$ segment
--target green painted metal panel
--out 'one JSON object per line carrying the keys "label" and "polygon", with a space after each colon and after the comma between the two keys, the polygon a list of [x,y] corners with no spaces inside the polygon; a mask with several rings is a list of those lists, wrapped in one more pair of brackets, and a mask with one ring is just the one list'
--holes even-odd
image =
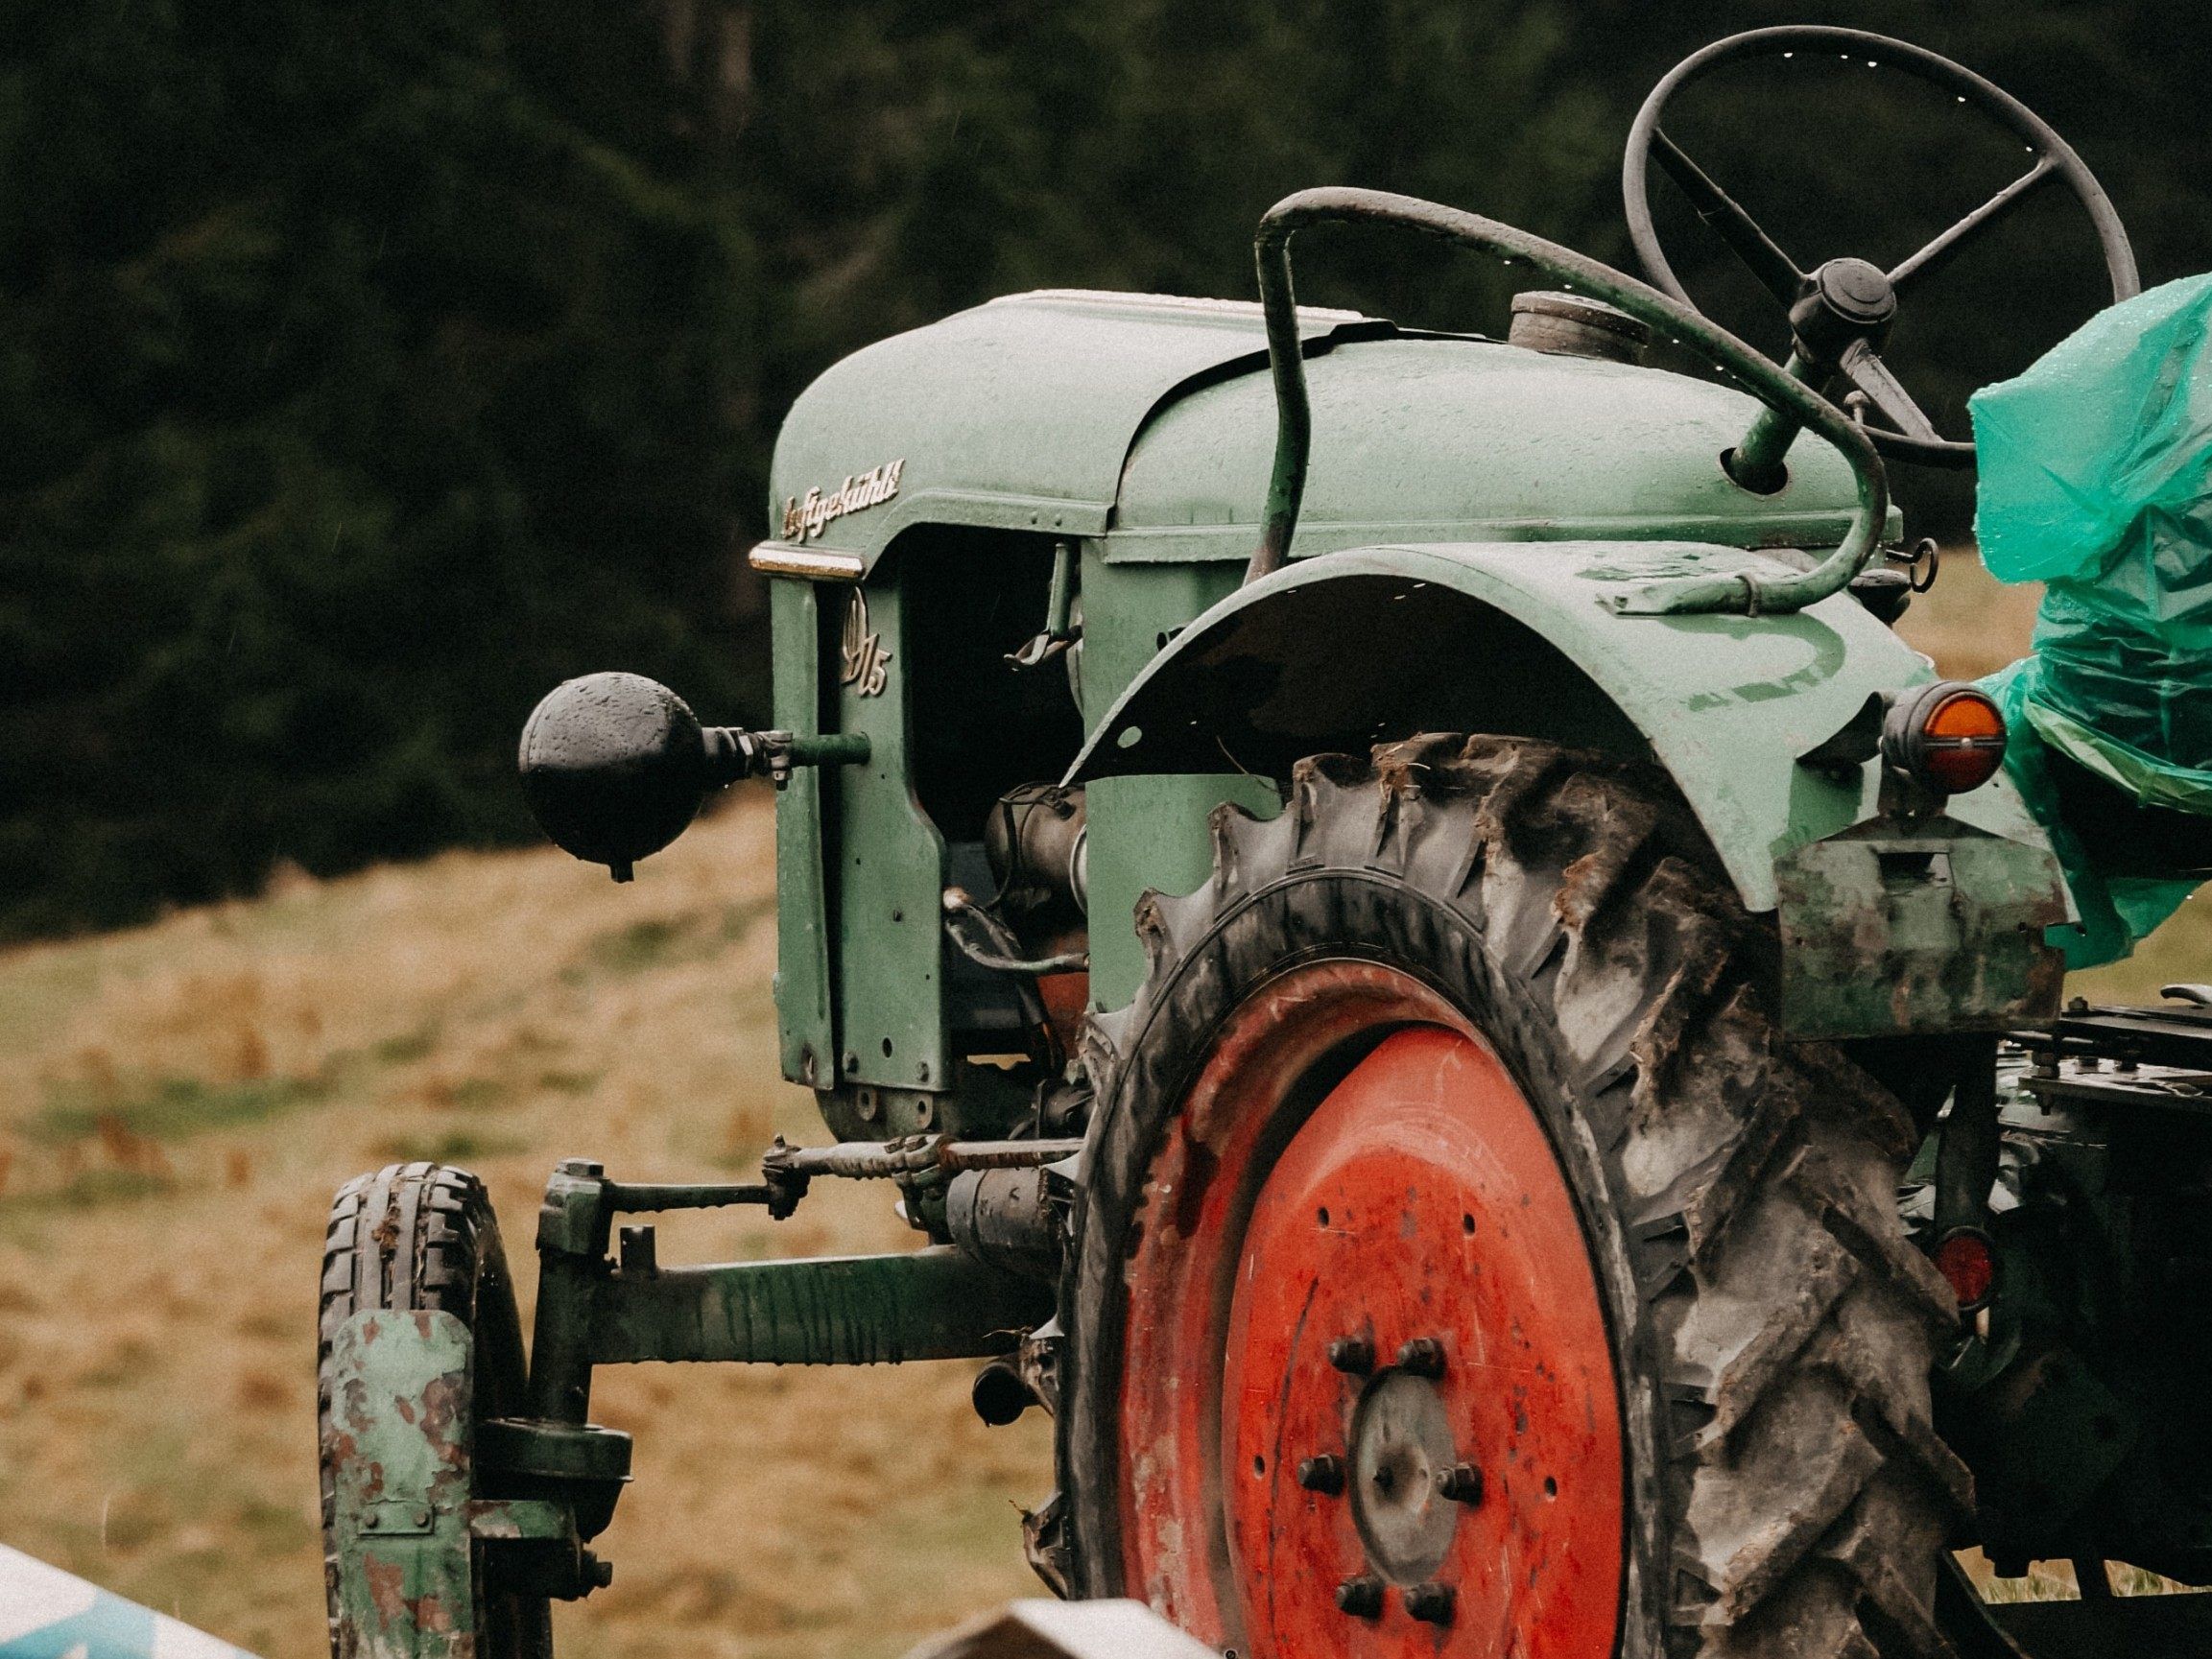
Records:
{"label": "green painted metal panel", "polygon": [[[1791,452],[1789,483],[1773,495],[1753,495],[1721,470],[1721,452],[1740,440],[1759,404],[1742,391],[1682,374],[1468,339],[1386,339],[1342,343],[1306,363],[1314,414],[1314,449],[1294,552],[1389,540],[1700,540],[1745,546],[1817,546],[1841,541],[1855,495],[1848,465],[1826,444],[1807,439]],[[1115,511],[1115,557],[1246,557],[1259,528],[1276,430],[1274,386],[1257,373],[1196,390],[1161,413],[1130,452]]]}
{"label": "green painted metal panel", "polygon": [[[1134,682],[1097,728],[1070,778],[1212,770],[1219,747],[1189,720],[1196,659],[1233,647],[1240,628],[1257,628],[1264,606],[1339,578],[1386,576],[1403,581],[1410,601],[1429,584],[1472,598],[1533,628],[1563,652],[1627,717],[1683,789],[1751,910],[1772,910],[1777,901],[1773,861],[1791,848],[1839,832],[1874,812],[1877,777],[1870,762],[1854,787],[1834,783],[1794,761],[1851,720],[1869,695],[1932,678],[1929,664],[1846,596],[1783,617],[1623,617],[1601,606],[1597,597],[1608,583],[1670,575],[1772,568],[1759,554],[1695,543],[1432,544],[1354,549],[1300,561],[1227,597],[1188,628]],[[2003,778],[1952,801],[1952,816],[1997,836],[2041,848],[2045,840]],[[1302,672],[1326,673],[1326,650],[1387,653],[1390,639],[1322,636],[1323,654]],[[1470,656],[1464,672],[1479,680],[1485,663]],[[1143,735],[1125,748],[1118,739],[1131,725]]]}
{"label": "green painted metal panel", "polygon": [[471,1351],[467,1329],[450,1313],[366,1311],[345,1318],[331,1338],[332,1401],[321,1457],[333,1473],[333,1523],[338,1557],[339,1610],[360,1659],[464,1659],[476,1651],[469,1525]]}
{"label": "green painted metal panel", "polygon": [[1145,953],[1133,928],[1133,908],[1147,889],[1178,894],[1193,891],[1209,878],[1214,855],[1208,818],[1216,806],[1227,800],[1266,819],[1277,816],[1282,805],[1272,781],[1230,773],[1105,777],[1086,786],[1091,1007],[1102,1011],[1126,1006],[1134,996],[1146,969]]}
{"label": "green painted metal panel", "polygon": [[[1312,457],[1294,555],[1385,541],[1685,539],[1743,546],[1834,546],[1848,527],[1855,491],[1848,465],[1835,449],[1807,438],[1791,452],[1789,484],[1772,495],[1755,495],[1727,479],[1719,457],[1741,438],[1759,404],[1731,388],[1660,369],[1557,355],[1474,338],[1348,340],[1307,361],[1314,423]],[[1249,557],[1257,534],[1277,429],[1272,382],[1253,373],[1196,389],[1162,411],[1132,448],[1118,495],[1111,559]]]}
{"label": "green painted metal panel", "polygon": [[866,607],[861,636],[873,633],[888,661],[880,681],[865,671],[841,678],[838,725],[869,738],[871,757],[868,765],[841,768],[833,788],[837,948],[834,954],[843,1079],[885,1088],[940,1090],[950,1085],[949,1042],[942,992],[941,897],[946,879],[944,841],[914,795],[908,756],[909,681],[901,667],[909,660],[902,597],[895,584],[873,583],[844,590],[832,603]]}
{"label": "green painted metal panel", "polygon": [[[901,531],[916,523],[956,523],[1097,536],[1110,528],[1110,560],[1242,559],[1249,555],[1270,470],[1275,415],[1257,306],[1166,296],[1046,293],[1009,296],[877,344],[839,363],[804,391],[783,424],[772,471],[772,523],[812,490],[837,498],[846,483],[898,462],[896,494],[821,521],[808,545],[874,560]],[[1539,353],[1478,337],[1399,337],[1388,322],[1314,310],[1305,320],[1316,426],[1312,471],[1296,553],[1391,540],[1697,538],[1737,545],[1835,545],[1854,498],[1847,468],[1833,449],[1807,438],[1792,452],[1790,484],[1773,496],[1753,495],[1726,479],[1718,457],[1742,437],[1757,405],[1742,391],[1666,370]]]}
{"label": "green painted metal panel", "polygon": [[2056,858],[2046,847],[2001,839],[1941,817],[1903,822],[1878,818],[1827,839],[1796,847],[1776,861],[1782,954],[1781,1001],[1783,1027],[1798,1038],[1847,1038],[1938,1031],[2007,1031],[2057,1012],[2064,959],[2042,943],[2044,929],[2064,919],[2064,889]]}
{"label": "green painted metal panel", "polygon": [[1235,591],[1242,570],[1201,564],[1123,567],[1110,560],[1111,538],[1083,543],[1081,582],[1083,604],[1082,683],[1084,727],[1092,731],[1127,687],[1192,620]]}
{"label": "green painted metal panel", "polygon": [[[778,961],[774,984],[782,1076],[809,1086],[830,1082],[837,1054],[831,988],[830,937],[823,841],[823,771],[811,768],[797,769],[776,800]],[[820,733],[821,653],[818,592],[813,583],[788,579],[771,581],[775,727],[807,737]],[[831,590],[842,604],[842,590]]]}
{"label": "green painted metal panel", "polygon": [[[780,430],[771,476],[771,524],[781,527],[786,505],[898,461],[898,492],[885,502],[831,519],[807,545],[874,559],[900,531],[916,523],[957,523],[1093,535],[1106,529],[1130,441],[1159,402],[1187,381],[1242,359],[1247,369],[1265,368],[1265,337],[1257,304],[1154,296],[1048,291],[1001,298],[871,345],[832,367],[801,394]],[[1354,313],[1316,310],[1300,314],[1314,335],[1359,320]]]}
{"label": "green painted metal panel", "polygon": [[[1133,909],[1144,890],[1189,891],[1205,879],[1212,859],[1208,817],[1217,804],[1229,799],[1264,817],[1273,817],[1280,807],[1272,782],[1228,774],[1114,778],[1086,789],[1091,1002],[1099,1010],[1121,1007],[1133,996],[1146,965],[1132,924]],[[1082,575],[1084,630],[1082,678],[1086,726],[1094,727],[1122,693],[1188,622],[1235,589],[1242,567],[1222,563],[1116,565],[1108,560],[1109,540],[1085,543]]]}

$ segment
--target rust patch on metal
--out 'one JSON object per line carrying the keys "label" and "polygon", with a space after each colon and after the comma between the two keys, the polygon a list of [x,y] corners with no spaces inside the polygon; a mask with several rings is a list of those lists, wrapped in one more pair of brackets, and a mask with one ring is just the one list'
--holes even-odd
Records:
{"label": "rust patch on metal", "polygon": [[410,1611],[405,1592],[405,1576],[403,1567],[395,1561],[369,1554],[362,1561],[363,1576],[372,1606],[380,1622],[389,1628],[397,1624]]}

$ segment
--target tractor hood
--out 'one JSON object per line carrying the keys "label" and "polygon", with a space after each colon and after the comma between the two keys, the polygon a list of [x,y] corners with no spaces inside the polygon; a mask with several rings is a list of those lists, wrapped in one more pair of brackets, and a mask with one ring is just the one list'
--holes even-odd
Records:
{"label": "tractor hood", "polygon": [[[1259,307],[1250,303],[1052,290],[997,300],[865,348],[835,366],[801,394],[780,433],[772,474],[771,533],[779,541],[858,557],[863,573],[908,524],[953,523],[1111,537],[1110,559],[1246,558],[1263,505],[1276,426]],[[1470,540],[1679,538],[1745,546],[1827,546],[1839,541],[1849,520],[1854,488],[1843,457],[1814,440],[1798,442],[1783,490],[1756,496],[1728,480],[1718,459],[1745,431],[1756,404],[1730,388],[1657,369],[1539,352],[1477,337],[1417,334],[1346,311],[1302,310],[1316,438],[1296,554],[1391,539]]]}
{"label": "tractor hood", "polygon": [[[772,469],[770,528],[775,538],[819,551],[858,555],[868,567],[901,529],[916,522],[957,523],[1096,535],[1108,529],[1123,465],[1136,432],[1177,391],[1220,374],[1248,375],[1266,367],[1265,336],[1257,304],[1132,294],[1042,291],[1001,298],[865,348],[832,367],[801,394],[781,428]],[[1347,326],[1389,329],[1353,312],[1302,309],[1300,321],[1310,341]]]}

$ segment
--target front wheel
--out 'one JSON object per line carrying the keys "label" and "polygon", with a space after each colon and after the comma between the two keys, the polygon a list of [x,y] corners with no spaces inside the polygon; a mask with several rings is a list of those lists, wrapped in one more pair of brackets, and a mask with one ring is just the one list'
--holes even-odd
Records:
{"label": "front wheel", "polygon": [[[345,1184],[333,1199],[326,1235],[321,1295],[319,1387],[326,1595],[334,1659],[352,1659],[361,1650],[348,1605],[375,1605],[376,1586],[343,1583],[345,1556],[335,1532],[332,1340],[351,1315],[369,1312],[435,1312],[453,1315],[466,1330],[470,1354],[466,1445],[474,1447],[477,1427],[488,1419],[526,1413],[526,1359],[514,1292],[491,1207],[480,1180],[465,1171],[416,1163],[392,1166]],[[476,1659],[549,1659],[552,1649],[548,1599],[500,1585],[494,1560],[478,1545],[467,1576],[473,1588]]]}
{"label": "front wheel", "polygon": [[1944,1534],[1969,1496],[1965,1473],[1930,1429],[1930,1358],[1956,1313],[1942,1280],[1905,1242],[1893,1193],[1913,1138],[1897,1104],[1830,1049],[1784,1042],[1771,1014],[1772,932],[1743,912],[1696,823],[1661,776],[1532,741],[1428,738],[1300,765],[1280,818],[1218,814],[1214,879],[1194,895],[1139,905],[1152,970],[1131,1009],[1098,1023],[1089,1061],[1102,1088],[1063,1305],[1070,1313],[1058,1449],[1072,1585],[1081,1595],[1138,1595],[1203,1640],[1251,1656],[1507,1654],[1534,1659],[1761,1659],[1941,1653],[1930,1613]]}

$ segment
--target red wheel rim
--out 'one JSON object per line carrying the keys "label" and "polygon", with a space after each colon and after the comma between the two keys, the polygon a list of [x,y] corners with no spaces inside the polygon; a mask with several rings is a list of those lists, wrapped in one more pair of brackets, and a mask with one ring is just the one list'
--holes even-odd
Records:
{"label": "red wheel rim", "polygon": [[[1623,1438],[1612,1343],[1576,1204],[1541,1121],[1492,1051],[1459,1010],[1411,977],[1373,962],[1312,963],[1273,983],[1231,1016],[1154,1160],[1141,1231],[1132,1250],[1121,1408],[1124,1581],[1188,1630],[1263,1659],[1324,1654],[1514,1655],[1516,1659],[1602,1659],[1615,1648],[1624,1566]],[[1310,1078],[1333,1055],[1381,1037],[1317,1102]]]}

